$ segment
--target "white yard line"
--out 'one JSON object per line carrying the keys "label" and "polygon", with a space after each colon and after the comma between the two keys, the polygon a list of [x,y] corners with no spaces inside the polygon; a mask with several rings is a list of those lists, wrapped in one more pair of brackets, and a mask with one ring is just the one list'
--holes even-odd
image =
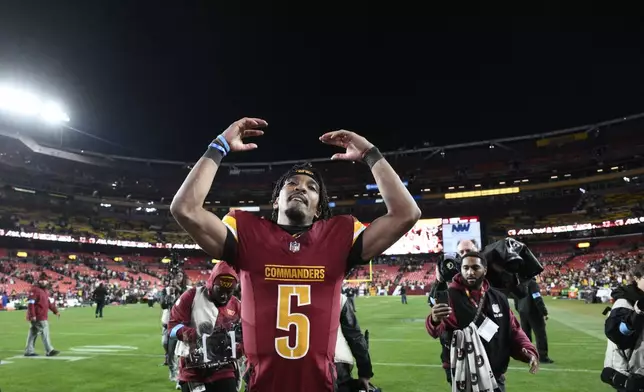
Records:
{"label": "white yard line", "polygon": [[[549,367],[553,365],[548,365],[548,367],[544,366],[540,367],[540,371],[550,372],[573,373],[594,373],[601,374],[601,369],[574,369]],[[373,363],[374,366],[397,367],[411,367],[434,368],[442,368],[442,364],[427,364],[405,363]],[[153,358],[164,358],[164,355],[160,354],[148,354],[126,353],[100,353],[100,354],[86,358],[95,358],[98,356],[117,356],[130,357]],[[528,371],[527,365],[524,367],[511,366],[507,369],[515,371]],[[15,356],[9,359],[15,360],[19,359],[43,359],[43,356],[37,357],[27,357]],[[9,350],[12,352],[24,352],[21,350]]]}
{"label": "white yard line", "polygon": [[603,331],[604,327],[603,322],[598,323],[596,319],[586,316],[577,314],[573,315],[569,312],[552,307],[549,307],[549,317],[557,322],[562,324],[569,328],[602,341],[602,342],[606,342],[607,339]]}

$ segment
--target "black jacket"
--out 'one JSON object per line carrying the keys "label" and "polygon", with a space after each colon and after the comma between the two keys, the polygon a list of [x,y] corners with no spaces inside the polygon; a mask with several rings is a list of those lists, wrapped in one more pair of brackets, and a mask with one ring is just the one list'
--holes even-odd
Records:
{"label": "black jacket", "polygon": [[540,288],[536,281],[533,279],[527,283],[528,295],[518,301],[517,310],[522,314],[528,314],[539,317],[544,317],[548,315],[547,309],[542,297],[540,293]]}
{"label": "black jacket", "polygon": [[[640,314],[633,310],[621,307],[612,309],[608,317],[605,322],[605,333],[608,339],[617,345],[622,350],[632,349],[635,345],[640,334],[644,327],[644,313]],[[635,304],[639,301],[638,308],[644,308],[644,293],[638,288],[636,284],[629,285],[620,287],[614,290],[611,295],[615,300],[624,299],[628,301],[630,305],[635,307]]]}
{"label": "black jacket", "polygon": [[93,299],[96,301],[105,301],[107,294],[107,290],[105,286],[104,285],[100,285],[94,290],[93,295]]}
{"label": "black jacket", "polygon": [[368,344],[360,329],[358,322],[352,307],[346,305],[342,307],[340,319],[340,326],[343,334],[347,342],[352,354],[355,359],[359,377],[372,378],[373,376],[372,365],[368,348]]}

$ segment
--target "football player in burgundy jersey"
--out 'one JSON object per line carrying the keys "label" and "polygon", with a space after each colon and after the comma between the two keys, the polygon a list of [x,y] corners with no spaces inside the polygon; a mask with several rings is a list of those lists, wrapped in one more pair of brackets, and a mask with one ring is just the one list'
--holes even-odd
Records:
{"label": "football player in burgundy jersey", "polygon": [[366,163],[374,177],[388,212],[366,227],[351,215],[331,217],[326,189],[319,173],[309,165],[294,167],[279,180],[273,194],[273,220],[263,219],[244,211],[233,211],[221,219],[203,208],[204,203],[222,159],[230,152],[247,151],[258,147],[253,143],[244,143],[245,138],[262,135],[267,122],[254,118],[245,118],[232,124],[211,143],[207,151],[190,172],[172,201],[171,212],[177,221],[205,251],[215,258],[224,259],[239,270],[240,281],[245,290],[242,299],[242,325],[244,337],[244,351],[248,359],[250,377],[249,392],[291,391],[296,392],[330,392],[334,390],[335,370],[333,362],[340,312],[340,290],[345,273],[355,264],[364,264],[390,247],[419,220],[421,213],[416,203],[396,173],[377,148],[363,137],[345,130],[330,132],[321,136],[319,141],[346,149],[344,153],[335,154],[332,159]]}

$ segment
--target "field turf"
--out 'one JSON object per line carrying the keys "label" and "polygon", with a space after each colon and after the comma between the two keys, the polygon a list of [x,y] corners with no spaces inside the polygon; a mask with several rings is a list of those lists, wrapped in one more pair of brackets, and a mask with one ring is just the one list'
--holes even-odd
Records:
{"label": "field turf", "polygon": [[[105,319],[94,319],[93,308],[76,308],[62,311],[61,319],[49,318],[53,346],[61,352],[61,358],[44,358],[42,342],[38,341],[36,347],[41,356],[37,358],[22,357],[28,329],[24,311],[0,312],[0,391],[5,392],[95,392],[173,391],[175,386],[168,381],[167,368],[162,366],[163,352],[161,345],[160,309],[158,305],[153,308],[143,305],[129,305],[125,307],[107,307],[104,312]],[[449,391],[444,374],[439,363],[440,344],[428,336],[423,325],[429,310],[425,297],[409,297],[409,305],[401,305],[399,297],[357,298],[358,319],[363,329],[369,329],[371,336],[370,344],[375,376],[372,381],[386,392]],[[527,364],[512,361],[507,376],[508,391],[554,392],[601,391],[608,392],[613,390],[599,380],[606,344],[603,330],[602,305],[589,305],[576,301],[546,299],[551,315],[548,326],[550,355],[557,363],[543,366],[537,375],[529,375]]]}

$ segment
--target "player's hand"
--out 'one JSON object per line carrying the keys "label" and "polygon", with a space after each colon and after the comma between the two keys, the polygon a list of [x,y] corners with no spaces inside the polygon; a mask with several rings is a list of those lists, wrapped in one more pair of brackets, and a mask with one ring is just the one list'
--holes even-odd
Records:
{"label": "player's hand", "polygon": [[61,315],[60,313],[56,313],[55,315],[59,320]]}
{"label": "player's hand", "polygon": [[360,377],[359,380],[360,384],[365,387],[365,391],[369,391],[370,387],[370,378]]}
{"label": "player's hand", "polygon": [[449,305],[442,303],[438,303],[440,304],[437,304],[432,308],[431,313],[432,320],[435,324],[439,324],[440,323],[451,314],[452,310],[449,306]]}
{"label": "player's hand", "polygon": [[527,349],[523,348],[522,351],[525,355],[530,357],[529,365],[530,367],[529,371],[531,374],[535,374],[538,372],[539,368],[539,364],[538,360],[535,356],[530,354]]}
{"label": "player's hand", "polygon": [[326,133],[319,138],[324,144],[332,145],[346,149],[346,153],[338,153],[333,155],[331,159],[338,160],[361,161],[364,153],[373,147],[373,144],[371,143],[365,138],[353,132],[344,130],[335,131]]}
{"label": "player's hand", "polygon": [[231,124],[222,134],[230,146],[230,151],[248,151],[259,147],[254,143],[244,143],[244,139],[250,137],[260,136],[264,134],[264,132],[258,128],[263,128],[268,125],[265,120],[257,118],[243,118]]}

